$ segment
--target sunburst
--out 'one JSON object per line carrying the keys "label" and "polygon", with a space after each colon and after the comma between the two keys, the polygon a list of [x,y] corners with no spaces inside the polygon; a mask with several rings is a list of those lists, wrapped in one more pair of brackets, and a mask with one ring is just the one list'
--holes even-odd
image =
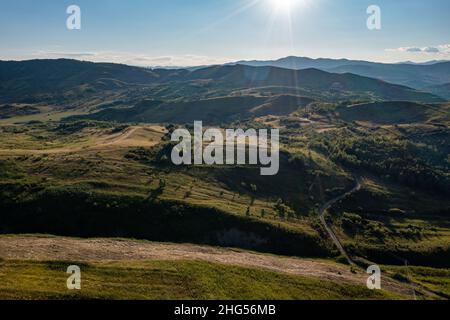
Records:
{"label": "sunburst", "polygon": [[290,13],[293,8],[294,10],[294,7],[298,6],[305,2],[305,0],[270,0],[271,3],[275,10],[284,12],[289,13]]}

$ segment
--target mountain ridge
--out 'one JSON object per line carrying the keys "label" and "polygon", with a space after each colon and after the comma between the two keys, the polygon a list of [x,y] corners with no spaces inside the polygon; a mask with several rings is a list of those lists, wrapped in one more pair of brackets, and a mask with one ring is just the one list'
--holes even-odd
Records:
{"label": "mountain ridge", "polygon": [[64,96],[67,91],[75,97],[93,92],[102,92],[134,89],[138,91],[159,86],[165,86],[169,91],[190,90],[197,90],[204,95],[212,90],[221,91],[231,91],[237,89],[270,86],[288,87],[300,89],[305,88],[320,94],[331,92],[338,100],[349,93],[377,100],[407,100],[425,102],[440,102],[444,100],[427,92],[422,92],[408,87],[349,73],[331,73],[314,68],[298,70],[268,66],[262,67],[256,67],[241,65],[222,65],[203,68],[192,71],[184,69],[169,70],[165,69],[156,69],[152,70],[120,64],[83,62],[76,60],[60,59],[56,60],[32,60],[20,62],[8,62],[0,61],[0,96],[3,103],[18,102],[13,100],[26,98],[37,99],[55,94]]}
{"label": "mountain ridge", "polygon": [[361,60],[337,59],[320,58],[316,59],[301,57],[291,56],[275,60],[260,60],[240,61],[233,63],[254,66],[269,66],[282,67],[296,70],[299,70],[313,67],[327,72],[336,73],[351,73],[372,78],[383,80],[391,83],[409,86],[418,89],[424,89],[429,86],[445,84],[450,82],[450,61],[431,61],[423,63],[388,63],[372,62]]}

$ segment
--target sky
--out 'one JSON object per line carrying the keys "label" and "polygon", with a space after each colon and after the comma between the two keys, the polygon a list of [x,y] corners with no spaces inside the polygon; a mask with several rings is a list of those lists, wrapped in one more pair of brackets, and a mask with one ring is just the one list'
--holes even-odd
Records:
{"label": "sky", "polygon": [[[444,0],[116,0],[1,0],[0,5],[0,60],[19,60],[43,58],[70,58],[100,62],[113,62],[144,66],[187,66],[216,64],[240,60],[256,60],[276,59],[290,55],[318,58],[343,58],[387,62],[443,60],[450,60],[450,0]],[[70,15],[66,11],[70,5],[77,5],[81,11],[81,30],[69,30],[65,24]],[[366,22],[369,17],[366,9],[371,5],[377,5],[381,10],[381,30],[369,30]]]}

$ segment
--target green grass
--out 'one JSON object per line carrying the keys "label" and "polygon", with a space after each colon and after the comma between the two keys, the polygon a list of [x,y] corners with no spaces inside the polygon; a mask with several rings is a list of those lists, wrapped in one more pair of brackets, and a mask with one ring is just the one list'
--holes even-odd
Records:
{"label": "green grass", "polygon": [[[97,263],[53,262],[5,261],[0,261],[0,299],[166,299],[245,299],[254,300],[279,299],[283,300],[300,299],[399,299],[403,297],[382,291],[372,291],[362,286],[344,284],[303,277],[281,274],[262,270],[191,261],[163,262],[159,261],[145,262],[105,262]],[[69,291],[66,287],[66,281],[68,276],[65,272],[68,266],[74,264],[81,266],[82,289],[78,291]]]}
{"label": "green grass", "polygon": [[450,299],[450,269],[440,269],[425,267],[409,266],[408,268],[404,267],[396,266],[387,266],[385,268],[393,273],[395,278],[406,281],[410,279],[431,291],[444,297]]}
{"label": "green grass", "polygon": [[4,119],[0,119],[0,125],[6,125],[23,124],[32,121],[41,121],[45,122],[50,121],[59,121],[66,117],[73,116],[77,116],[82,115],[87,113],[87,111],[80,109],[75,110],[63,111],[56,111],[44,112],[30,115],[18,116],[13,117]]}
{"label": "green grass", "polygon": [[[237,228],[249,223],[261,223],[267,228],[284,233],[288,232],[311,239],[321,247],[326,247],[330,255],[335,254],[334,247],[318,221],[317,214],[318,207],[329,199],[342,193],[353,185],[350,170],[331,157],[335,149],[333,141],[345,140],[342,134],[351,132],[338,123],[328,121],[323,115],[317,118],[319,128],[329,122],[339,128],[334,131],[319,133],[313,127],[297,128],[282,128],[282,152],[279,175],[272,177],[260,177],[258,168],[246,166],[234,167],[208,166],[176,167],[167,162],[157,161],[144,153],[142,158],[128,158],[130,154],[145,148],[123,148],[108,145],[93,149],[87,148],[109,136],[116,125],[108,122],[85,121],[70,123],[33,123],[28,125],[0,126],[0,188],[2,201],[24,202],[50,190],[67,190],[71,193],[91,194],[93,198],[100,196],[113,197],[112,207],[131,198],[140,200],[129,204],[130,213],[164,181],[164,188],[156,198],[163,203],[187,204],[185,208],[200,207],[213,213],[220,211],[220,215],[208,216],[208,223],[214,220],[232,217],[238,223]],[[337,233],[352,254],[380,263],[394,264],[399,263],[391,254],[404,257],[419,265],[442,266],[448,254],[449,228],[443,214],[450,203],[447,198],[438,193],[432,194],[366,171],[364,175],[364,189],[334,206],[330,213]],[[397,127],[391,126],[389,132],[382,128],[376,129],[376,136],[389,136],[395,146],[399,137],[405,138],[412,136],[422,141],[422,133],[433,146],[443,149],[441,142],[446,136],[424,134],[437,128],[413,125]],[[344,212],[356,213],[366,220],[351,234],[342,228],[341,217]],[[279,199],[294,210],[297,216],[284,219],[278,216],[274,205]],[[375,135],[362,127],[352,130],[359,140]],[[191,222],[198,224],[206,224],[195,216]],[[92,220],[98,216],[98,210],[92,209]],[[59,148],[68,149],[67,152],[50,152]],[[27,232],[45,232],[49,230],[27,230]],[[366,155],[370,161],[374,155]],[[115,232],[106,236],[118,236]],[[295,242],[288,245],[299,247]],[[366,149],[363,144],[359,151]],[[257,191],[252,190],[253,184]]]}
{"label": "green grass", "polygon": [[[72,125],[40,124],[13,127],[21,133],[10,132],[10,128],[0,133],[0,148],[34,149],[45,150],[42,154],[30,152],[13,157],[5,155],[4,167],[15,168],[7,171],[0,185],[2,190],[8,190],[8,196],[4,198],[20,197],[12,191],[10,185],[20,186],[23,191],[20,196],[36,196],[35,190],[63,188],[95,194],[111,194],[120,197],[134,196],[144,198],[148,196],[152,190],[157,189],[161,179],[165,181],[165,187],[157,199],[164,201],[176,201],[213,210],[221,210],[227,214],[263,223],[318,239],[319,235],[314,219],[308,216],[310,205],[304,187],[309,184],[304,182],[306,178],[303,173],[284,165],[279,176],[268,179],[260,177],[258,168],[206,167],[182,168],[133,160],[126,158],[128,151],[110,146],[95,150],[83,149],[73,149],[77,152],[45,153],[48,148],[74,148],[88,145],[96,138],[92,134],[107,134],[110,129],[107,123],[88,122],[98,127],[82,126],[76,131],[78,122]],[[278,198],[283,198],[290,204],[297,207],[297,212],[303,216],[298,219],[281,220],[273,207]],[[252,192],[250,186],[256,183],[258,192]],[[61,127],[68,130],[57,130]],[[340,182],[338,178],[333,182]],[[274,189],[274,185],[280,186]],[[247,207],[249,214],[247,218]],[[1,186],[7,184],[5,188]]]}
{"label": "green grass", "polygon": [[365,121],[382,124],[395,124],[404,123],[425,122],[430,114],[432,114],[434,110],[429,107],[430,106],[409,102],[379,102],[375,103],[366,103],[349,106],[338,110],[341,117],[348,122],[357,121]]}

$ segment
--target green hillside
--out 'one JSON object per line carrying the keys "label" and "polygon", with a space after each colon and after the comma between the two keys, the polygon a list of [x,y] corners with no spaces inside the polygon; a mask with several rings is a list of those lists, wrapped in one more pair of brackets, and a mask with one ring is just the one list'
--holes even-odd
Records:
{"label": "green hillside", "polygon": [[219,124],[248,119],[258,116],[273,115],[287,115],[308,104],[314,101],[308,98],[286,95],[272,97],[268,97],[248,96],[226,97],[184,102],[166,102],[145,100],[130,108],[110,108],[90,115],[74,117],[76,119],[81,119],[85,118],[106,121],[131,122],[162,123],[179,123],[183,124],[188,123],[192,124],[194,121],[201,120],[207,124]]}
{"label": "green hillside", "polygon": [[[129,299],[184,300],[212,299],[285,300],[336,299],[404,299],[408,296],[381,291],[369,291],[364,286],[335,282],[327,282],[317,279],[278,273],[252,268],[235,267],[196,261],[169,262],[165,261],[133,262],[98,262],[94,263],[62,262],[0,261],[0,299],[112,299],[116,300]],[[65,286],[67,263],[81,265],[83,269],[82,282],[82,291],[69,292]]]}
{"label": "green hillside", "polygon": [[346,121],[365,121],[380,124],[395,124],[418,123],[425,122],[431,118],[436,111],[435,107],[410,102],[398,101],[391,101],[387,102],[381,102],[357,104],[338,109],[339,116]]}
{"label": "green hillside", "polygon": [[415,90],[410,88],[352,74],[334,74],[315,69],[293,70],[274,67],[254,67],[241,65],[219,66],[209,67],[192,71],[182,70],[147,69],[115,64],[94,63],[60,59],[62,60],[34,60],[19,62],[10,62],[0,61],[0,101],[5,103],[14,102],[40,102],[44,101],[71,102],[82,97],[93,97],[101,93],[111,95],[121,92],[134,96],[140,96],[149,93],[159,98],[163,97],[180,98],[188,95],[205,97],[214,92],[223,94],[237,89],[270,86],[290,87],[311,90],[317,93],[331,91],[335,97],[344,97],[350,94],[368,97],[381,100],[400,100],[430,102],[439,102],[443,100],[431,94]]}

